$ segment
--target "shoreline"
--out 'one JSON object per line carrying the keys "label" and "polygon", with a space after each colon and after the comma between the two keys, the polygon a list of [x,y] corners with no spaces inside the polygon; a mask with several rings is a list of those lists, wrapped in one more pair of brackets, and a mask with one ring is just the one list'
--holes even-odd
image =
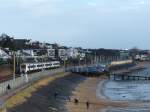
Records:
{"label": "shoreline", "polygon": [[[77,98],[79,99],[79,103],[81,100],[81,102],[85,102],[89,101],[90,105],[88,109],[87,110],[86,103],[80,103],[77,105],[75,103],[71,102],[66,102],[66,104],[65,105],[68,111],[69,112],[83,112],[87,111],[92,112],[105,112],[109,109],[116,108],[124,108],[128,106],[128,103],[126,102],[112,101],[101,94],[100,96],[97,96],[98,93],[95,93],[99,91],[97,89],[98,85],[101,91],[102,90],[104,82],[106,81],[105,76],[101,76],[100,78],[88,78],[83,82],[79,84],[78,85],[72,93],[71,99]],[[102,83],[99,83],[100,82]]]}
{"label": "shoreline", "polygon": [[111,99],[106,96],[105,97],[104,90],[105,85],[108,81],[109,80],[105,79],[101,81],[100,81],[98,85],[96,90],[96,94],[97,98],[99,98],[105,100],[111,101]]}
{"label": "shoreline", "polygon": [[[37,86],[34,87],[32,92],[23,97],[24,102],[22,102],[18,104],[13,107],[9,108],[7,112],[11,112],[15,111],[22,112],[26,112],[30,111],[35,112],[46,112],[49,110],[53,112],[83,112],[87,111],[91,112],[105,112],[108,110],[115,108],[119,109],[120,108],[125,108],[129,106],[129,102],[115,101],[113,101],[105,96],[103,93],[103,88],[105,83],[107,83],[107,78],[104,74],[99,77],[94,78],[90,77],[86,77],[81,75],[69,73],[64,73],[65,75],[60,76],[56,74],[56,76],[49,76],[50,81],[46,77],[47,82],[46,84],[42,82],[42,86],[39,87]],[[54,99],[54,92],[56,91],[60,94],[58,99]],[[79,103],[77,106],[74,102],[75,97],[77,99],[82,103]],[[90,104],[88,111],[87,109],[86,104],[88,100]],[[18,97],[22,97],[22,94],[18,93],[21,95]],[[9,98],[13,101],[16,99],[14,99]],[[57,77],[56,79],[53,77]],[[30,86],[29,88],[32,90]],[[29,108],[32,107],[33,109]],[[15,98],[13,95],[12,98],[14,97]],[[40,82],[42,81],[37,81]]]}

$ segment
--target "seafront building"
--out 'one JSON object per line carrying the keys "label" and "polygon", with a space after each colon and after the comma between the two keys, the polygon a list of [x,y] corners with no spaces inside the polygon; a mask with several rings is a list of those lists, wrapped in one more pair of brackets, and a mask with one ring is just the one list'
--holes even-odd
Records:
{"label": "seafront building", "polygon": [[5,51],[0,48],[0,58],[6,60],[11,58]]}
{"label": "seafront building", "polygon": [[66,60],[73,60],[77,62],[78,60],[91,63],[108,63],[111,61],[118,60],[122,60],[131,59],[131,56],[133,60],[142,60],[140,61],[150,60],[150,55],[149,51],[145,51],[136,49],[127,50],[107,49],[83,49],[79,47],[73,48],[75,47],[60,46],[62,45],[46,43],[45,42],[33,41],[30,39],[15,39],[5,34],[2,34],[0,37],[0,47],[2,48],[0,51],[0,57],[4,59],[7,58],[11,58],[13,55],[14,50],[16,54],[16,57],[22,58],[22,60],[24,60],[28,58],[33,58],[37,60],[37,61],[41,59],[38,58],[47,58],[47,60],[59,60],[63,62]]}

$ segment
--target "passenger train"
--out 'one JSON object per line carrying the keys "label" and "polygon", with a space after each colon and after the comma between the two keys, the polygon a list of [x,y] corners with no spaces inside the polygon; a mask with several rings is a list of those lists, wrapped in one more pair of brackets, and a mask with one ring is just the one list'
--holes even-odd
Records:
{"label": "passenger train", "polygon": [[57,68],[61,67],[60,66],[60,62],[58,61],[52,61],[50,62],[45,62],[41,63],[43,62],[31,63],[25,63],[21,64],[20,68],[20,72],[23,73],[27,73],[35,71],[39,71],[43,69]]}

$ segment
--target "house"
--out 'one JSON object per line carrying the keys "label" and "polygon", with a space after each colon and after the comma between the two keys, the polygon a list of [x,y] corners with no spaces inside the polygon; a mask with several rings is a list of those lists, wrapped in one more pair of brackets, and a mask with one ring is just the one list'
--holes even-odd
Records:
{"label": "house", "polygon": [[23,50],[25,49],[22,50],[18,50],[17,53],[18,56],[22,56],[27,57],[28,56],[32,57],[36,56],[36,51],[35,53],[33,49],[30,50],[30,49]]}
{"label": "house", "polygon": [[139,54],[135,56],[135,60],[144,61],[145,61],[149,60],[149,56],[145,54]]}
{"label": "house", "polygon": [[55,54],[56,50],[51,48],[52,49],[47,49],[47,53],[48,57],[49,57],[53,59],[57,56],[55,55],[56,53]]}
{"label": "house", "polygon": [[120,58],[121,60],[125,60],[130,58],[130,55],[129,50],[120,50]]}
{"label": "house", "polygon": [[77,49],[73,48],[69,48],[67,51],[67,56],[70,58],[77,58],[79,55],[79,53]]}
{"label": "house", "polygon": [[63,48],[59,48],[61,49],[58,49],[58,57],[62,60],[66,60],[68,58],[67,53],[67,49]]}
{"label": "house", "polygon": [[11,58],[12,57],[8,55],[5,51],[0,48],[0,58],[6,60]]}

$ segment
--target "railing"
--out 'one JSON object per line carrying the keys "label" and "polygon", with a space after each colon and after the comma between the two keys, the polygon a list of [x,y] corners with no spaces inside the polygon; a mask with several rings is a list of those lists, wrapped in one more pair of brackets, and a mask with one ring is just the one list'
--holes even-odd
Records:
{"label": "railing", "polygon": [[[0,83],[0,96],[1,96],[6,93],[7,93],[11,90],[12,91],[15,89],[20,87],[28,83],[29,82],[35,81],[45,76],[51,75],[57,73],[62,72],[65,70],[63,69],[57,69],[53,70],[46,70],[41,72],[35,73],[28,75],[28,81],[27,83],[26,77],[27,76],[23,75],[19,77],[17,77],[14,81],[13,79]],[[10,86],[10,90],[8,90],[8,84]]]}

